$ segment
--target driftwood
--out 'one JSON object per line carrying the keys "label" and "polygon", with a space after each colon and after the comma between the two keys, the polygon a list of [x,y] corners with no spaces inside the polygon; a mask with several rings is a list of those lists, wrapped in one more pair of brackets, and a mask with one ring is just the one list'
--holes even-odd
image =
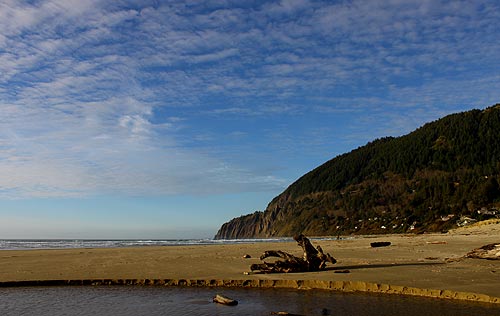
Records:
{"label": "driftwood", "polygon": [[492,260],[500,260],[500,243],[492,243],[494,244],[489,244],[473,250],[466,254],[466,257],[469,258],[483,259]]}
{"label": "driftwood", "polygon": [[213,302],[225,305],[234,306],[238,304],[238,301],[232,299],[218,294],[213,298]]}
{"label": "driftwood", "polygon": [[273,262],[264,262],[260,264],[252,264],[250,268],[253,271],[258,270],[264,273],[280,273],[303,272],[319,271],[325,268],[328,261],[333,264],[337,261],[328,253],[325,254],[320,246],[314,247],[311,243],[308,238],[301,234],[294,237],[298,244],[303,249],[304,253],[302,258],[297,257],[288,253],[278,250],[270,250],[263,253],[260,258],[263,262],[265,258],[274,257],[284,259]]}
{"label": "driftwood", "polygon": [[391,242],[373,242],[370,244],[372,248],[380,247],[384,247],[392,245],[391,244]]}

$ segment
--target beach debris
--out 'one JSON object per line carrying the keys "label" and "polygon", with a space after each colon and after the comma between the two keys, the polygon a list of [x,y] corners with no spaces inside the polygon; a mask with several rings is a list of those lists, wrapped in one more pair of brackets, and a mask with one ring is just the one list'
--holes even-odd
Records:
{"label": "beach debris", "polygon": [[213,302],[220,304],[231,306],[234,306],[238,304],[238,301],[235,300],[218,294],[215,294],[217,295],[213,298]]}
{"label": "beach debris", "polygon": [[269,314],[274,315],[280,315],[295,316],[302,316],[304,315],[290,313],[282,311],[278,312],[272,312]]}
{"label": "beach debris", "polygon": [[345,274],[350,273],[350,270],[335,270],[334,273],[344,273]]}
{"label": "beach debris", "polygon": [[456,222],[457,226],[462,227],[468,226],[477,222],[477,220],[469,217],[463,216]]}
{"label": "beach debris", "polygon": [[248,259],[252,257],[248,254],[245,254],[243,257],[244,259]]}
{"label": "beach debris", "polygon": [[246,275],[252,275],[259,274],[263,274],[263,272],[259,271],[244,271],[243,274]]}
{"label": "beach debris", "polygon": [[266,273],[281,273],[304,272],[309,272],[322,270],[326,267],[326,263],[329,262],[335,265],[336,261],[329,253],[325,254],[320,246],[314,247],[311,243],[308,238],[301,234],[294,237],[298,244],[303,249],[304,253],[302,258],[297,257],[288,253],[278,250],[270,250],[266,251],[260,256],[260,260],[264,261],[266,258],[273,257],[284,259],[273,262],[264,262],[260,264],[253,264],[249,267],[253,271],[257,270]]}
{"label": "beach debris", "polygon": [[391,244],[391,242],[385,242],[381,241],[383,242],[374,242],[370,243],[370,244],[372,248],[383,247],[390,246]]}
{"label": "beach debris", "polygon": [[447,242],[445,241],[427,241],[426,244],[447,244]]}
{"label": "beach debris", "polygon": [[445,258],[444,260],[446,263],[459,262],[464,260],[466,258],[464,257],[454,257],[450,258]]}
{"label": "beach debris", "polygon": [[490,260],[500,260],[500,243],[492,243],[473,250],[466,254],[466,257],[469,258],[485,259]]}

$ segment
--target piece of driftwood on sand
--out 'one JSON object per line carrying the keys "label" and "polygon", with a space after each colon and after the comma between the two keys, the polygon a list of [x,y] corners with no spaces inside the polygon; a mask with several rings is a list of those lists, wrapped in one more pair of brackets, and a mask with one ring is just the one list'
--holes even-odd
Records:
{"label": "piece of driftwood on sand", "polygon": [[337,261],[328,253],[325,254],[320,246],[314,247],[311,243],[308,238],[301,234],[294,237],[300,247],[302,247],[304,253],[302,258],[297,257],[288,253],[278,250],[268,250],[263,253],[260,258],[263,262],[266,258],[273,257],[284,259],[273,262],[265,262],[258,264],[252,264],[250,268],[253,271],[260,271],[264,273],[281,273],[304,272],[309,272],[323,270],[326,266],[327,261],[333,264]]}
{"label": "piece of driftwood on sand", "polygon": [[380,241],[382,242],[374,242],[370,243],[370,246],[373,248],[382,247],[386,247],[391,245],[391,242],[386,242]]}

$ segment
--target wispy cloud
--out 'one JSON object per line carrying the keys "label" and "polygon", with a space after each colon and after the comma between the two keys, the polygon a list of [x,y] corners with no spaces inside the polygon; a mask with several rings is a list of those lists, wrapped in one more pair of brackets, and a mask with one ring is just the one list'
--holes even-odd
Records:
{"label": "wispy cloud", "polygon": [[[77,196],[100,193],[143,194],[211,193],[282,188],[290,179],[277,176],[272,156],[286,157],[300,150],[325,156],[349,132],[360,142],[386,134],[402,134],[429,119],[471,106],[483,106],[498,102],[500,89],[498,76],[500,43],[497,22],[500,18],[500,5],[487,1],[289,1],[266,1],[257,3],[149,1],[133,4],[123,1],[19,1],[3,0],[0,6],[0,195],[12,197],[45,196]],[[245,156],[254,158],[254,165],[249,165]]]}

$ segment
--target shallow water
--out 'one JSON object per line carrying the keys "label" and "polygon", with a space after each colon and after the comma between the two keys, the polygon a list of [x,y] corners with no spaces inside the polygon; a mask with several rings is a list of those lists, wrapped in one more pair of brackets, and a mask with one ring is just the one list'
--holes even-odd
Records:
{"label": "shallow water", "polygon": [[[269,315],[273,312],[285,311],[291,313],[303,315],[330,315],[341,316],[354,315],[358,316],[363,315],[448,316],[473,316],[500,315],[500,306],[496,305],[390,295],[348,294],[325,291],[306,291],[283,289],[238,289],[216,288],[195,288],[120,286],[69,287],[36,287],[4,288],[0,289],[0,315],[10,316],[29,315],[45,316],[74,315],[122,315],[126,316],[137,315],[168,315],[172,316],[183,315]],[[239,305],[232,307],[215,304],[211,301],[215,294],[222,294],[239,301]]]}

